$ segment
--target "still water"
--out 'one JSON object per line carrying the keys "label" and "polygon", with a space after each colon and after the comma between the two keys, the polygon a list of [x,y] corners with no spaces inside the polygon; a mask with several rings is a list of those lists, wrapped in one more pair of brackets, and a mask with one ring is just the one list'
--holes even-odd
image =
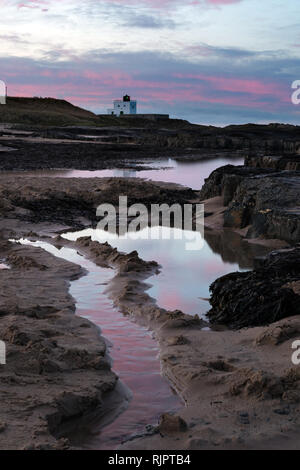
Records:
{"label": "still water", "polygon": [[[89,236],[94,241],[101,243],[107,242],[120,251],[128,253],[136,249],[141,258],[147,261],[156,260],[161,267],[160,273],[146,280],[149,285],[148,294],[156,299],[159,306],[170,310],[179,309],[188,314],[199,314],[203,317],[209,307],[209,303],[203,299],[209,297],[209,285],[218,277],[230,272],[240,270],[239,265],[235,262],[231,263],[223,261],[219,255],[213,252],[208,243],[204,239],[198,250],[187,250],[187,239],[184,232],[178,229],[171,229],[170,239],[150,237],[154,229],[144,229],[137,234],[142,238],[119,237],[106,231],[94,229],[87,229],[77,232],[64,234],[63,237],[69,240],[75,240],[81,237]],[[182,232],[182,238],[175,238],[175,232],[178,237],[178,232]],[[144,231],[148,233],[146,240]]]}
{"label": "still water", "polygon": [[[221,158],[209,159],[197,161],[182,161],[171,159],[151,161],[144,161],[134,162],[140,167],[145,167],[145,170],[135,170],[134,168],[124,169],[113,169],[89,171],[90,170],[40,170],[16,172],[5,172],[5,174],[18,176],[43,177],[80,178],[103,177],[127,177],[134,178],[136,177],[148,179],[155,181],[171,182],[187,186],[196,190],[201,189],[205,179],[209,176],[212,171],[221,166],[229,164],[236,165],[243,165],[244,158],[232,157],[223,157]],[[134,165],[133,161],[130,165]]]}
{"label": "still water", "polygon": [[[125,440],[134,434],[142,432],[147,424],[156,424],[158,418],[162,412],[175,410],[181,407],[179,399],[172,391],[166,380],[161,376],[157,345],[148,330],[124,316],[115,308],[105,293],[106,286],[114,275],[112,270],[97,266],[70,248],[57,248],[44,242],[22,242],[41,247],[55,255],[76,263],[82,266],[88,271],[87,275],[71,283],[70,291],[76,301],[76,313],[87,318],[100,327],[102,335],[108,340],[109,352],[113,360],[113,370],[117,373],[127,390],[128,406],[114,421],[107,424],[103,429],[95,428],[94,436],[80,433],[80,444],[88,448],[101,449],[115,449]],[[206,231],[199,249],[190,251],[186,246],[187,239],[183,230],[181,237],[170,236],[169,239],[145,237],[132,239],[128,237],[122,238],[97,230],[87,229],[80,232],[63,234],[66,239],[75,240],[82,236],[88,236],[102,243],[106,241],[123,252],[137,250],[141,258],[148,260],[156,260],[161,266],[159,274],[151,276],[147,281],[149,285],[148,294],[155,298],[159,306],[170,310],[179,309],[189,314],[198,314],[204,317],[208,309],[209,286],[216,278],[233,271],[251,269],[254,256],[265,254],[267,249],[244,242],[239,235],[226,231],[214,232]],[[225,164],[242,164],[242,159],[230,158],[191,162],[181,162],[173,160],[161,161],[152,164],[152,169],[139,171],[129,170],[111,170],[93,171],[63,170],[22,172],[23,176],[87,177],[124,176],[133,177],[137,176],[155,180],[179,183],[197,189],[201,187],[205,178],[216,168]]]}
{"label": "still water", "polygon": [[[197,314],[203,317],[210,307],[209,303],[206,299],[210,297],[209,286],[216,278],[235,271],[241,271],[251,268],[254,255],[261,255],[266,253],[266,248],[249,244],[236,234],[227,232],[211,233],[206,231],[205,237],[199,245],[199,249],[188,250],[188,245],[191,239],[185,231],[177,229],[169,229],[170,235],[169,239],[157,238],[152,234],[156,228],[145,229],[134,235],[121,237],[103,230],[89,229],[62,235],[65,239],[74,240],[86,236],[100,243],[107,242],[120,251],[128,253],[136,249],[141,258],[147,261],[156,260],[161,267],[159,274],[153,276],[147,280],[149,287],[148,294],[154,298],[159,306],[170,310],[179,309],[188,314]],[[201,237],[200,233],[196,234]]]}
{"label": "still water", "polygon": [[[92,449],[113,449],[131,436],[145,431],[145,426],[151,424],[156,425],[160,415],[167,410],[175,411],[183,405],[178,397],[172,390],[168,382],[161,374],[157,343],[147,329],[124,316],[113,306],[112,302],[104,293],[106,286],[114,275],[113,271],[96,265],[70,248],[57,248],[45,242],[31,242],[27,240],[20,240],[21,243],[42,248],[56,256],[80,265],[88,271],[86,275],[72,282],[70,288],[70,293],[76,301],[76,314],[90,320],[100,328],[102,334],[107,341],[109,353],[113,362],[113,369],[117,374],[122,382],[127,396],[125,403],[117,404],[119,414],[114,408],[111,418],[116,418],[112,422],[109,416],[103,417],[108,424],[102,430],[103,416],[100,424],[92,426],[93,434],[79,428],[72,436],[72,443]],[[114,403],[110,407],[115,408]]]}

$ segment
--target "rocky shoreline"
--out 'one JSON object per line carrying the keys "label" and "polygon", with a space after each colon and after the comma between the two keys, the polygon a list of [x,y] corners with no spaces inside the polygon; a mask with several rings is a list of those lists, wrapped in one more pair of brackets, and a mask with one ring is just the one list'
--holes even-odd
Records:
{"label": "rocky shoreline", "polygon": [[279,239],[294,244],[300,241],[300,208],[299,204],[300,182],[300,172],[281,171],[259,168],[245,167],[238,167],[227,165],[214,171],[206,181],[200,192],[200,197],[205,200],[222,196],[222,201],[225,208],[223,216],[223,227],[239,230],[248,239],[254,238]]}
{"label": "rocky shoreline", "polygon": [[[299,427],[300,377],[299,368],[291,361],[293,340],[299,338],[300,291],[299,248],[300,235],[298,229],[299,220],[298,205],[300,193],[300,173],[272,170],[252,165],[256,168],[226,166],[213,172],[200,192],[200,197],[206,204],[206,228],[217,230],[226,229],[229,237],[234,231],[244,236],[246,241],[277,248],[267,256],[256,260],[253,271],[226,275],[216,280],[211,287],[212,295],[210,301],[212,308],[208,313],[211,331],[176,328],[176,339],[170,339],[164,330],[161,338],[158,333],[165,373],[173,383],[180,381],[187,405],[175,422],[171,420],[167,430],[162,433],[163,419],[158,427],[159,433],[141,439],[124,447],[133,449],[140,448],[176,449],[176,440],[180,440],[181,449],[299,449],[298,431]],[[180,419],[184,419],[186,425],[184,430],[179,425]]]}
{"label": "rocky shoreline", "polygon": [[119,125],[93,127],[89,126],[26,126],[7,124],[0,124],[0,171],[14,170],[63,169],[96,170],[114,168],[131,168],[134,160],[166,158],[204,159],[218,156],[246,156],[246,163],[255,162],[256,166],[266,166],[266,162],[271,168],[299,170],[298,158],[300,150],[299,127],[281,124],[228,126],[224,128],[196,125],[184,121],[171,119],[153,122],[135,119],[131,122],[120,119]]}
{"label": "rocky shoreline", "polygon": [[[3,399],[1,416],[0,449],[53,449],[70,448],[70,442],[62,437],[67,424],[91,412],[103,416],[111,395],[116,403],[125,399],[116,388],[118,378],[111,370],[110,362],[106,357],[106,345],[97,328],[90,322],[75,315],[75,302],[68,293],[69,282],[85,274],[79,266],[59,259],[39,248],[18,245],[7,240],[24,237],[47,240],[59,244],[59,240],[48,238],[49,234],[85,226],[96,221],[96,209],[99,204],[108,200],[118,205],[118,194],[129,193],[131,202],[142,201],[147,205],[153,200],[160,202],[185,202],[195,195],[193,191],[173,184],[155,183],[110,178],[102,179],[68,179],[27,178],[0,176],[1,198],[0,215],[1,219],[0,258],[10,268],[0,270],[1,293],[0,298],[0,339],[7,343],[7,365],[0,366],[0,380],[3,396],[15,397],[10,401]],[[157,263],[150,264],[141,260],[136,253],[124,255],[118,253],[110,247],[95,244],[91,253],[100,252],[100,265],[119,265],[119,277],[115,285],[124,290],[124,297],[131,295],[134,306],[138,296],[135,287],[139,290],[140,280],[149,276],[153,269],[157,269]],[[77,247],[84,252],[84,243]],[[120,307],[125,305],[119,298]],[[143,302],[142,292],[139,301]]]}
{"label": "rocky shoreline", "polygon": [[[192,449],[299,448],[297,433],[299,426],[300,370],[291,363],[292,340],[300,337],[299,305],[299,258],[300,224],[299,200],[300,178],[297,169],[265,166],[262,157],[253,158],[247,167],[226,166],[213,172],[200,192],[170,184],[111,178],[73,179],[20,177],[0,175],[0,258],[11,268],[0,270],[0,339],[7,342],[8,366],[0,366],[0,378],[3,396],[0,427],[0,448],[51,449],[70,448],[70,443],[62,437],[64,425],[93,410],[102,413],[104,399],[114,392],[118,381],[107,360],[105,343],[92,323],[74,315],[75,303],[68,293],[69,282],[84,274],[79,266],[58,259],[38,248],[17,245],[7,241],[25,236],[34,239],[44,239],[59,246],[71,245],[96,264],[114,267],[116,274],[106,291],[121,311],[152,329],[159,344],[163,371],[186,404],[178,416],[164,415],[158,425],[143,436],[125,443],[121,449]],[[210,323],[177,310],[169,311],[159,308],[146,292],[145,280],[158,268],[156,262],[145,262],[134,252],[124,255],[106,244],[100,244],[85,238],[69,243],[57,234],[96,224],[96,206],[109,200],[115,207],[121,194],[129,195],[129,203],[184,203],[206,201],[205,225],[207,229],[241,234],[249,244],[254,242],[282,248],[257,262],[253,272],[233,273],[216,280],[212,286]],[[3,151],[3,163],[9,160]]]}
{"label": "rocky shoreline", "polygon": [[[286,441],[291,438],[291,445],[296,446],[294,434],[299,424],[298,408],[300,400],[300,375],[298,369],[290,364],[291,341],[300,335],[300,324],[298,316],[275,322],[265,327],[251,327],[238,332],[222,328],[206,329],[208,323],[179,311],[167,311],[158,307],[146,293],[144,281],[157,267],[155,262],[146,263],[140,260],[136,252],[124,256],[107,244],[102,245],[87,238],[82,238],[72,243],[83,255],[90,257],[97,265],[107,262],[118,271],[108,287],[108,293],[123,313],[131,316],[152,329],[160,346],[160,356],[163,372],[186,403],[179,415],[163,415],[158,426],[149,430],[142,436],[123,444],[119,449],[165,449],[262,448],[266,446],[286,446]],[[66,243],[59,237],[55,243]]]}
{"label": "rocky shoreline", "polygon": [[[268,324],[280,319],[300,313],[299,295],[300,265],[299,260],[300,224],[300,172],[281,170],[261,167],[264,161],[258,157],[251,160],[252,165],[240,167],[226,166],[215,170],[206,181],[200,193],[203,198],[222,198],[222,214],[218,221],[222,226],[232,229],[242,234],[248,240],[267,244],[279,240],[285,243],[287,249],[282,249],[261,260],[257,260],[254,271],[247,273],[233,273],[216,280],[211,287],[212,296],[211,301],[212,309],[207,313],[211,322],[225,324],[235,328],[249,327]],[[214,214],[206,220],[214,219]]]}

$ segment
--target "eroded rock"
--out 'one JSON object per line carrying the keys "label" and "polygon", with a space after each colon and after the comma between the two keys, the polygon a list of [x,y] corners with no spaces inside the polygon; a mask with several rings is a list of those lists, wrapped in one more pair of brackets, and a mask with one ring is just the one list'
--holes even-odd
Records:
{"label": "eroded rock", "polygon": [[186,423],[180,416],[176,415],[172,415],[168,413],[164,413],[161,417],[160,422],[158,427],[159,431],[163,434],[170,434],[184,432],[187,430],[187,425]]}
{"label": "eroded rock", "polygon": [[227,325],[233,328],[238,328],[265,325],[287,317],[300,314],[300,296],[286,286],[287,282],[292,282],[300,280],[300,247],[293,249],[273,252],[260,262],[259,266],[251,272],[233,273],[224,276],[216,280],[210,287],[212,294],[210,301],[212,308],[207,314],[210,322]]}

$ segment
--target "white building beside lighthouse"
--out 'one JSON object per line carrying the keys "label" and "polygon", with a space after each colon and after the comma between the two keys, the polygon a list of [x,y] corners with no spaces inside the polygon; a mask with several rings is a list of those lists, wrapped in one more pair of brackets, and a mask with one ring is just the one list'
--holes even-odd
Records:
{"label": "white building beside lighthouse", "polygon": [[114,108],[108,109],[108,114],[118,116],[128,114],[134,115],[137,114],[137,101],[132,101],[129,95],[125,95],[122,100],[114,100],[113,104]]}

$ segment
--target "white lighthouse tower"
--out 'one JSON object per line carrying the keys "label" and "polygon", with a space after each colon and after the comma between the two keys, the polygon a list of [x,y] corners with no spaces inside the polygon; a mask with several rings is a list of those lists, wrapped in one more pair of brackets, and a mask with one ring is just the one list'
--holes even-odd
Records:
{"label": "white lighthouse tower", "polygon": [[113,104],[114,106],[113,108],[109,109],[108,110],[108,114],[118,116],[126,114],[126,115],[131,114],[136,114],[137,112],[137,101],[135,101],[131,100],[130,96],[126,94],[127,95],[124,95],[122,100],[114,100]]}
{"label": "white lighthouse tower", "polygon": [[0,104],[6,104],[7,89],[6,85],[4,81],[0,80]]}

